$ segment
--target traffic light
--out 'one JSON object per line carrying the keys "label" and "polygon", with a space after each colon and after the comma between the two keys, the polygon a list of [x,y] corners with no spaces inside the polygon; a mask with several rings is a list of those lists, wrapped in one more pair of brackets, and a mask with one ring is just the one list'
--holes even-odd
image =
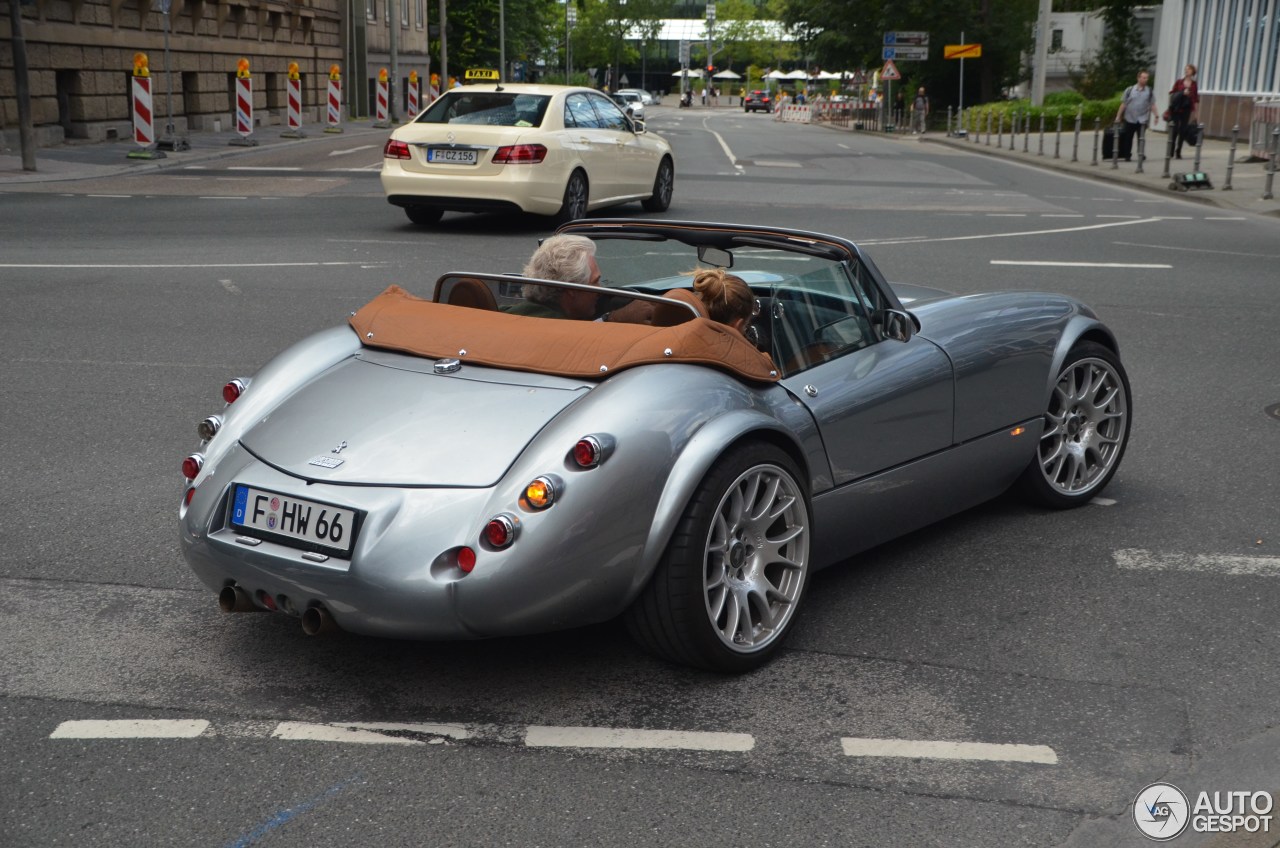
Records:
{"label": "traffic light", "polygon": [[709,77],[715,73],[715,68],[713,65],[709,65],[706,67],[706,71]]}

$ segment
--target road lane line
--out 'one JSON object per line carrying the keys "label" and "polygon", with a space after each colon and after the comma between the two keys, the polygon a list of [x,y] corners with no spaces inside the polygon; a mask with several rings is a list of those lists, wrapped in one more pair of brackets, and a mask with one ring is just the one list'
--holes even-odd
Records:
{"label": "road lane line", "polygon": [[230,166],[225,170],[232,171],[267,172],[286,171],[301,171],[303,168],[296,166]]}
{"label": "road lane line", "polygon": [[1134,220],[1127,220],[1074,227],[1041,230],[944,237],[890,238],[873,241],[863,240],[859,241],[859,245],[911,245],[915,244],[1017,237],[1081,232],[1091,230],[1128,226],[1136,224],[1161,223],[1160,217]]}
{"label": "road lane line", "polygon": [[1119,268],[1140,269],[1172,269],[1170,264],[1117,263],[1066,261],[1027,261],[1005,260],[990,260],[990,264],[995,265],[1026,266],[1067,267]]}
{"label": "road lane line", "polygon": [[427,740],[391,735],[364,727],[302,722],[280,722],[272,732],[270,737],[288,741],[306,741],[333,742],[349,744],[373,744],[411,746],[425,745]]}
{"label": "road lane line", "polygon": [[72,720],[62,722],[50,735],[50,739],[128,739],[151,738],[196,738],[208,729],[210,723],[205,720]]}
{"label": "road lane line", "polygon": [[1193,572],[1235,576],[1280,577],[1280,557],[1270,556],[1248,556],[1217,554],[1158,554],[1144,549],[1122,549],[1114,552],[1114,560],[1119,568],[1127,570],[1143,570]]}
{"label": "road lane line", "polygon": [[30,269],[102,270],[107,269],[193,269],[297,267],[366,266],[368,262],[326,262],[308,261],[306,262],[250,263],[171,264],[32,264],[8,263],[0,264],[0,268]]}
{"label": "road lane line", "polygon": [[345,155],[363,150],[376,148],[379,145],[363,145],[347,149],[335,151],[332,151],[327,155],[332,156],[340,156]]}
{"label": "road lane line", "polygon": [[1058,763],[1058,757],[1051,747],[1038,745],[1010,744],[845,737],[840,740],[844,754],[851,757],[968,760],[1002,762],[1018,762],[1053,765]]}
{"label": "road lane line", "polygon": [[526,729],[525,744],[529,747],[616,748],[627,749],[665,749],[740,752],[751,751],[756,743],[751,734],[716,732],[700,732],[622,728],[530,726]]}

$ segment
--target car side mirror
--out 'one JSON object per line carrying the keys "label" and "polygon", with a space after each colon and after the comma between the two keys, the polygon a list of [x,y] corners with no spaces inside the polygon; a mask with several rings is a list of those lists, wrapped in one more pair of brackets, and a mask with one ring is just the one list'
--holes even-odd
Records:
{"label": "car side mirror", "polygon": [[902,342],[910,341],[916,330],[915,319],[908,312],[894,309],[887,309],[882,312],[881,325],[882,338],[892,339]]}

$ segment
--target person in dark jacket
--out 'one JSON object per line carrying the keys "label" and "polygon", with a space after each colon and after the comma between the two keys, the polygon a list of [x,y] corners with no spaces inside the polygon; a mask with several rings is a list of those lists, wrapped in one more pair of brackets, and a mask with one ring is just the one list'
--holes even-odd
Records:
{"label": "person in dark jacket", "polygon": [[1170,92],[1169,106],[1165,116],[1169,124],[1168,130],[1173,140],[1175,158],[1181,159],[1184,140],[1195,144],[1194,129],[1198,124],[1198,87],[1195,79],[1197,72],[1196,65],[1186,64],[1184,71],[1184,76],[1175,82]]}

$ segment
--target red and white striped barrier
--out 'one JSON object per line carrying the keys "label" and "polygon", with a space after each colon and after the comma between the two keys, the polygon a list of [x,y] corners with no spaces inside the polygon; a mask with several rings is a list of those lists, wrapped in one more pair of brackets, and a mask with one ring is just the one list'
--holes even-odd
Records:
{"label": "red and white striped barrier", "polygon": [[286,86],[287,100],[287,112],[288,130],[281,136],[296,137],[302,137],[301,127],[302,117],[302,102],[301,79],[289,78]]}
{"label": "red and white striped barrier", "polygon": [[382,127],[389,126],[389,86],[385,70],[380,72],[376,87],[375,126]]}
{"label": "red and white striped barrier", "polygon": [[155,144],[153,104],[149,77],[133,76],[132,81],[133,121],[134,141],[145,148]]}
{"label": "red and white striped barrier", "polygon": [[787,122],[811,123],[812,119],[811,107],[808,105],[788,105],[782,108],[781,120]]}
{"label": "red and white striped barrier", "polygon": [[243,138],[247,139],[253,133],[253,103],[251,77],[236,77],[236,132]]}
{"label": "red and white striped barrier", "polygon": [[341,125],[341,83],[340,66],[335,64],[330,67],[327,95],[327,125],[324,131],[328,133],[338,133],[343,132]]}
{"label": "red and white striped barrier", "polygon": [[409,84],[406,91],[406,116],[416,116],[420,109],[419,102],[419,96],[416,75],[411,73]]}

